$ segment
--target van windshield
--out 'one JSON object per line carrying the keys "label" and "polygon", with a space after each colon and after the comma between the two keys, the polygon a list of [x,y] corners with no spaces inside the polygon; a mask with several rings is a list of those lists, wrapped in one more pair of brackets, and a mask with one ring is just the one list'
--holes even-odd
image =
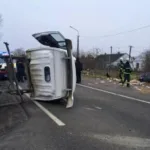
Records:
{"label": "van windshield", "polygon": [[61,48],[66,50],[67,48],[66,49],[66,44],[65,39],[61,33],[57,31],[47,31],[49,32],[45,32],[33,34],[33,37],[38,40],[41,44],[52,47]]}

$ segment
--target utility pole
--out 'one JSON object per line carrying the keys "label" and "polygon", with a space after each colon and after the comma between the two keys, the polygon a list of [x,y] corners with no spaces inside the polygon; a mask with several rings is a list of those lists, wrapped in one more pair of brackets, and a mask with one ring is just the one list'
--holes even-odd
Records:
{"label": "utility pole", "polygon": [[129,63],[131,59],[131,54],[133,46],[129,46]]}
{"label": "utility pole", "polygon": [[75,28],[71,26],[69,27],[71,28],[77,32],[77,57],[78,59],[80,54],[79,53],[79,39],[80,35],[79,37],[79,31]]}
{"label": "utility pole", "polygon": [[95,52],[94,50],[95,54],[95,58],[96,57],[99,55],[100,49],[99,48],[95,48]]}
{"label": "utility pole", "polygon": [[111,45],[110,49],[109,62],[109,73],[111,70],[111,63],[112,51],[112,47]]}
{"label": "utility pole", "polygon": [[112,47],[111,45],[110,50],[109,61],[109,65],[111,65],[111,61],[112,53]]}
{"label": "utility pole", "polygon": [[111,62],[112,52],[112,45],[110,48],[110,64],[111,66]]}
{"label": "utility pole", "polygon": [[79,58],[79,35],[77,35],[77,58]]}

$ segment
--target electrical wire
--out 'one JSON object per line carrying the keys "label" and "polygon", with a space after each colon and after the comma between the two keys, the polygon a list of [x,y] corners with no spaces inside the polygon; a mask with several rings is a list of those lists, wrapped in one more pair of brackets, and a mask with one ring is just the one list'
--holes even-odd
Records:
{"label": "electrical wire", "polygon": [[150,28],[150,25],[145,25],[147,26],[144,26],[130,30],[121,32],[115,34],[111,34],[100,36],[80,36],[83,37],[93,37],[104,38],[116,36],[124,34],[133,32],[147,28]]}

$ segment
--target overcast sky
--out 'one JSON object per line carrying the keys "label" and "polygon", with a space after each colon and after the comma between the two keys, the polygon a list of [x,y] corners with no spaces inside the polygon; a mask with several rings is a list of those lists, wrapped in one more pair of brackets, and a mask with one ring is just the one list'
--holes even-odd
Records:
{"label": "overcast sky", "polygon": [[3,34],[3,35],[0,41],[0,50],[4,50],[5,48],[2,42],[5,41],[9,42],[12,50],[21,47],[25,49],[31,48],[39,46],[38,42],[32,38],[31,34],[38,32],[54,30],[55,31],[60,31],[65,37],[70,38],[73,42],[73,46],[76,50],[76,32],[68,27],[71,25],[78,29],[80,32],[80,49],[87,51],[95,47],[100,49],[104,52],[109,53],[110,49],[110,46],[113,46],[113,51],[115,52],[119,51],[124,52],[128,52],[128,46],[133,44],[133,54],[136,55],[143,51],[144,48],[150,48],[150,28],[146,28],[139,31],[106,38],[101,38],[100,36],[111,34],[115,34],[119,32],[125,31],[141,27],[146,25],[150,25],[150,0],[0,0],[0,13],[3,17],[3,24],[0,30]]}

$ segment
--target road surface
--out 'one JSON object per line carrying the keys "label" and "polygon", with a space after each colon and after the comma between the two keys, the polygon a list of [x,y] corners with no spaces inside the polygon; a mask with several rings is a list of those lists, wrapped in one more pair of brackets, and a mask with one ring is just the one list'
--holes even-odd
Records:
{"label": "road surface", "polygon": [[76,89],[75,96],[75,106],[71,109],[66,109],[63,102],[57,103],[42,102],[34,103],[30,101],[24,103],[24,108],[28,116],[28,120],[11,131],[4,135],[0,137],[0,149],[19,150],[21,149],[26,150],[150,150],[150,103],[149,95],[143,95],[133,89],[119,88],[121,86],[115,85],[116,89],[102,84],[91,84],[90,86],[88,80],[83,82],[84,85],[78,85]]}

